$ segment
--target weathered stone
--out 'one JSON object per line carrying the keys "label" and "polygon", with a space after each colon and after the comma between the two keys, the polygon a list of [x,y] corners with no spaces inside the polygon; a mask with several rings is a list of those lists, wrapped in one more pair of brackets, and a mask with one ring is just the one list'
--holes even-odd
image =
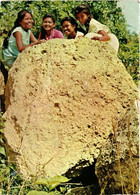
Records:
{"label": "weathered stone", "polygon": [[11,160],[15,161],[21,173],[26,176],[44,173],[49,176],[52,176],[65,173],[75,167],[79,169],[78,165],[81,163],[84,167],[92,164],[99,156],[101,147],[104,147],[112,130],[112,120],[121,121],[131,108],[138,96],[138,91],[131,77],[127,72],[124,66],[115,53],[109,44],[97,41],[92,41],[86,37],[74,40],[60,40],[55,39],[43,44],[28,48],[21,53],[9,72],[8,82],[6,88],[6,112],[4,118],[6,118],[5,129],[5,136],[8,146],[7,150]]}
{"label": "weathered stone", "polygon": [[0,70],[0,96],[4,94],[4,87],[5,89],[4,78],[2,72]]}
{"label": "weathered stone", "polygon": [[102,147],[101,152],[97,160],[95,167],[95,172],[99,180],[99,183],[106,195],[107,194],[138,194],[139,190],[139,146],[138,123],[138,115],[136,111],[135,105],[132,105],[131,110],[128,111],[120,121],[113,122],[113,127],[114,131],[110,135],[105,145]]}
{"label": "weathered stone", "polygon": [[5,108],[4,110],[4,88],[5,90],[4,78],[2,73],[0,70],[0,115],[1,117],[1,112],[4,112]]}

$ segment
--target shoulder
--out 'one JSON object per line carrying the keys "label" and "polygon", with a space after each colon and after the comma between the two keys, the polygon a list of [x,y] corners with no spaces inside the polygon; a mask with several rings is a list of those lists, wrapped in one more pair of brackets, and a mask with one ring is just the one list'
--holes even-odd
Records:
{"label": "shoulder", "polygon": [[98,31],[101,30],[103,30],[107,33],[111,32],[109,31],[111,30],[107,27],[109,26],[107,26],[92,18],[90,22],[90,27],[96,27]]}
{"label": "shoulder", "polygon": [[53,30],[53,31],[55,38],[64,38],[63,33],[61,31],[54,29]]}
{"label": "shoulder", "polygon": [[100,25],[101,23],[96,20],[92,18],[90,21],[90,25]]}
{"label": "shoulder", "polygon": [[16,32],[20,32],[21,34],[25,34],[30,35],[31,33],[31,31],[29,29],[27,32],[23,30],[24,29],[20,26],[18,27],[17,27],[13,30],[12,34]]}
{"label": "shoulder", "polygon": [[13,30],[12,34],[16,32],[21,32],[22,34],[23,29],[21,27],[17,27]]}

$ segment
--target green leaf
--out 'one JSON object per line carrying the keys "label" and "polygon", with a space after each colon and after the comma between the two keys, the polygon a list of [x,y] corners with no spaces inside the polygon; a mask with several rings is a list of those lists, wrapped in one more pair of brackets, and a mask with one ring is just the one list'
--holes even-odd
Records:
{"label": "green leaf", "polygon": [[3,123],[4,119],[1,119],[0,124],[0,128],[4,128],[5,126],[4,121]]}
{"label": "green leaf", "polygon": [[48,186],[48,179],[42,178],[38,179],[34,184],[36,185],[40,184]]}
{"label": "green leaf", "polygon": [[66,192],[66,188],[64,187],[60,187],[61,194],[62,192],[64,194]]}
{"label": "green leaf", "polygon": [[27,193],[29,194],[26,195],[54,195],[54,192],[49,193],[44,191],[38,191],[34,190]]}
{"label": "green leaf", "polygon": [[10,168],[8,167],[7,166],[5,170],[6,174],[10,173]]}
{"label": "green leaf", "polygon": [[49,191],[50,191],[59,185],[61,182],[55,181],[51,182],[49,182]]}
{"label": "green leaf", "polygon": [[4,148],[0,146],[0,154],[4,154],[2,155],[6,156],[6,153]]}
{"label": "green leaf", "polygon": [[71,179],[66,178],[68,177],[60,176],[56,176],[52,178],[50,178],[49,177],[48,182],[59,182],[62,183],[67,182]]}
{"label": "green leaf", "polygon": [[41,178],[37,180],[34,184],[37,185],[41,184],[42,185],[46,185],[49,190],[50,191],[56,187],[61,183],[68,182],[69,180],[69,179],[63,176],[56,176],[51,178],[45,179],[47,178]]}
{"label": "green leaf", "polygon": [[63,176],[56,176],[52,178],[50,178],[48,179],[49,189],[50,191],[56,187],[61,183],[68,182],[69,180],[69,179]]}
{"label": "green leaf", "polygon": [[0,163],[1,165],[0,166],[6,166],[5,163],[6,165],[6,160],[4,159],[0,159]]}
{"label": "green leaf", "polygon": [[1,136],[0,134],[0,142],[3,143],[4,143],[4,141],[2,137]]}
{"label": "green leaf", "polygon": [[0,129],[0,132],[3,133],[4,133],[4,129]]}

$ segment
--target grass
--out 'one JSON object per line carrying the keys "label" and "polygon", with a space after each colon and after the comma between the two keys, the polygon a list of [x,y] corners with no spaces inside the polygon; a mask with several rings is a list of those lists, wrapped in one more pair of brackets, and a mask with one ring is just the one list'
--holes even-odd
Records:
{"label": "grass", "polygon": [[121,167],[120,158],[120,154],[119,143],[117,141],[116,127],[116,124],[114,123],[112,123],[114,135],[115,140],[117,148],[117,160],[118,166],[120,177],[121,184],[122,190],[122,194],[124,194],[124,184],[123,180]]}
{"label": "grass", "polygon": [[112,123],[114,135],[115,140],[116,144],[117,161],[118,168],[120,177],[121,189],[121,193],[124,194],[135,194],[136,192],[135,187],[136,189],[137,183],[137,179],[135,178],[138,178],[138,175],[136,171],[136,167],[134,166],[132,153],[131,149],[132,143],[131,145],[131,141],[130,137],[131,139],[130,124],[130,117],[129,115],[127,125],[128,133],[127,131],[128,145],[129,162],[128,164],[129,168],[129,169],[131,173],[131,193],[129,188],[128,190],[126,186],[125,187],[124,177],[123,179],[123,174],[121,164],[120,158],[121,160],[120,153],[119,142],[117,140],[116,124],[114,123]]}

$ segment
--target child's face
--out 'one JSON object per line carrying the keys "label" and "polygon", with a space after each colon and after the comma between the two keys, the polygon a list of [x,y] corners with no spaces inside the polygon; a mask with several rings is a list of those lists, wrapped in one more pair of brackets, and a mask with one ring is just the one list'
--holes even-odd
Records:
{"label": "child's face", "polygon": [[48,17],[49,18],[45,18],[43,21],[43,27],[45,30],[46,31],[52,31],[55,26],[55,24],[52,19],[53,18]]}
{"label": "child's face", "polygon": [[32,16],[28,13],[26,13],[24,17],[20,23],[21,27],[25,30],[29,30],[33,25],[34,24]]}
{"label": "child's face", "polygon": [[76,16],[77,20],[83,25],[84,25],[86,21],[87,21],[89,16],[87,14],[80,12],[82,13],[77,13]]}
{"label": "child's face", "polygon": [[71,24],[69,21],[64,21],[62,25],[62,28],[63,32],[67,35],[65,36],[69,36],[73,34],[74,32],[75,34],[75,28],[76,26]]}

